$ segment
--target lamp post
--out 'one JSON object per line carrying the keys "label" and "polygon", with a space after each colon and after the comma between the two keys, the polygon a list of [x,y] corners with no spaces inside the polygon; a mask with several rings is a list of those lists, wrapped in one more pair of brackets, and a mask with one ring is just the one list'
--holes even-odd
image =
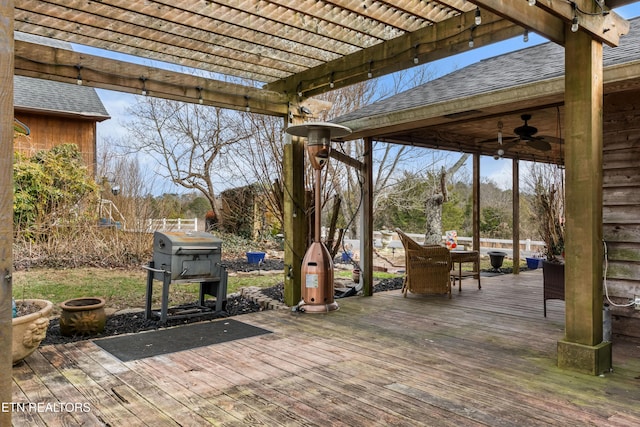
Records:
{"label": "lamp post", "polygon": [[298,310],[313,313],[329,312],[340,308],[334,300],[334,278],[333,261],[327,248],[321,240],[321,172],[329,159],[332,138],[346,136],[352,132],[349,128],[335,124],[320,122],[311,122],[303,124],[291,126],[285,131],[294,136],[307,137],[306,148],[310,161],[315,173],[315,223],[313,241],[307,250],[302,262],[302,299],[298,306]]}

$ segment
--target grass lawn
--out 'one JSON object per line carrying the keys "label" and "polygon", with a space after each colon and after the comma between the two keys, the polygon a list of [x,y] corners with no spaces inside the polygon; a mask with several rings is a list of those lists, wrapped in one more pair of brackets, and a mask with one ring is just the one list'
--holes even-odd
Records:
{"label": "grass lawn", "polygon": [[[16,271],[13,275],[13,297],[17,299],[26,299],[30,298],[45,299],[54,302],[54,315],[59,313],[58,304],[68,299],[82,297],[102,297],[106,299],[106,307],[118,310],[126,308],[144,308],[147,272],[141,268],[140,270],[85,268],[75,269],[34,269],[26,271]],[[228,280],[228,294],[235,292],[241,288],[250,286],[269,287],[281,282],[283,278],[280,274],[239,274],[230,276]],[[199,283],[172,285],[170,289],[170,305],[176,305],[196,301],[198,297]],[[159,305],[162,292],[162,283],[154,280],[154,305]]]}

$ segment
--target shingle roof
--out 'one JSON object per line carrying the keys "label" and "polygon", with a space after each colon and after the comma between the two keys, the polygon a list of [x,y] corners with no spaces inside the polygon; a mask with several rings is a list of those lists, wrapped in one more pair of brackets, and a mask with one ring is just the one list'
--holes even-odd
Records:
{"label": "shingle roof", "polygon": [[[36,110],[46,112],[77,115],[94,118],[100,121],[110,118],[109,114],[100,99],[95,89],[90,87],[22,76],[14,76],[14,108],[18,110],[23,109],[32,111]],[[28,34],[16,32],[15,39],[66,49],[71,49],[71,44]]]}
{"label": "shingle roof", "polygon": [[[404,92],[374,103],[332,120],[335,123],[342,123],[353,120],[380,115],[426,105],[430,103],[447,101],[508,88],[559,77],[564,74],[564,47],[551,42],[549,42],[513,52],[482,60]],[[603,62],[605,67],[640,59],[640,17],[630,20],[630,33],[622,37],[620,45],[614,48],[604,45]]]}
{"label": "shingle roof", "polygon": [[94,88],[21,76],[14,76],[14,108],[18,110],[23,109],[44,111],[68,114],[74,114],[91,117],[102,120],[110,118],[109,114],[102,103]]}

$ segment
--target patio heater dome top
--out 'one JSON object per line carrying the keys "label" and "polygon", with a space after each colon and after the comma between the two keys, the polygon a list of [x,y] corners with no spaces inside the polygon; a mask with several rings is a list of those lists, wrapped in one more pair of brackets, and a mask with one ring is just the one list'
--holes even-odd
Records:
{"label": "patio heater dome top", "polygon": [[309,122],[298,125],[294,125],[287,128],[286,132],[291,135],[301,137],[307,137],[311,134],[318,132],[325,134],[328,133],[329,138],[337,138],[347,136],[353,132],[347,127],[340,125],[327,122]]}
{"label": "patio heater dome top", "polygon": [[351,130],[345,126],[324,122],[309,122],[298,125],[294,125],[287,128],[286,132],[291,135],[307,138],[306,145],[312,167],[317,170],[321,170],[328,161],[331,148],[331,142],[332,138],[345,136],[350,134]]}

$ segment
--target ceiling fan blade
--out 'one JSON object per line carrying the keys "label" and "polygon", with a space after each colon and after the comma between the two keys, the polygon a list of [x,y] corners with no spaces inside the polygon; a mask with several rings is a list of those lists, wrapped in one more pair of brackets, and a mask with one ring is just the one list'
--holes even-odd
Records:
{"label": "ceiling fan blade", "polygon": [[550,143],[551,144],[559,144],[564,143],[564,140],[562,138],[558,138],[553,136],[543,135],[542,135],[538,137],[538,138]]}
{"label": "ceiling fan blade", "polygon": [[550,143],[545,140],[541,138],[533,138],[526,141],[527,145],[532,148],[541,151],[548,151],[552,148],[551,147]]}
{"label": "ceiling fan blade", "polygon": [[504,150],[508,150],[517,145],[521,142],[521,139],[518,137],[513,137],[515,138],[511,138],[511,141],[504,143],[503,146]]}

